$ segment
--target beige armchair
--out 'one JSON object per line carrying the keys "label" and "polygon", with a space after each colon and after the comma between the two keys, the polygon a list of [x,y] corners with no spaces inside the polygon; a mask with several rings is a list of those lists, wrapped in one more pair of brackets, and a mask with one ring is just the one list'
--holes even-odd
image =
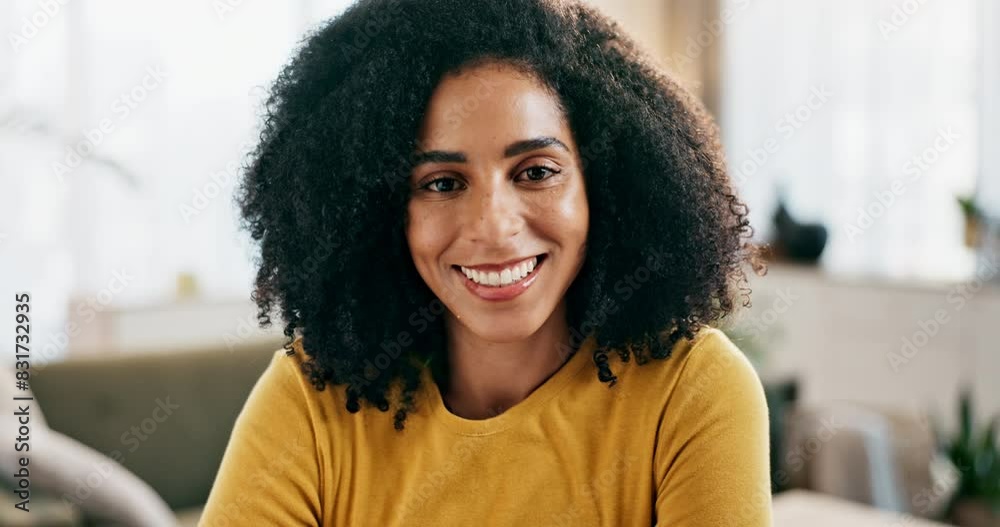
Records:
{"label": "beige armchair", "polygon": [[957,487],[957,475],[948,461],[937,455],[934,434],[925,417],[892,410],[850,403],[835,403],[803,407],[793,410],[787,421],[785,437],[787,447],[782,457],[778,477],[785,478],[791,487],[806,489],[873,506],[880,509],[930,519],[939,516]]}

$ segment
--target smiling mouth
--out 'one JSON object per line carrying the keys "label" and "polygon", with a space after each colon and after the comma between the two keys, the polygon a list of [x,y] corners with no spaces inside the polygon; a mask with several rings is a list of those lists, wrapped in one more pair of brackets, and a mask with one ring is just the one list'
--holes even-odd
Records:
{"label": "smiling mouth", "polygon": [[485,265],[470,267],[452,265],[453,268],[465,275],[468,281],[483,287],[502,288],[518,284],[527,280],[533,276],[537,267],[542,263],[547,256],[547,252],[517,261],[496,265]]}

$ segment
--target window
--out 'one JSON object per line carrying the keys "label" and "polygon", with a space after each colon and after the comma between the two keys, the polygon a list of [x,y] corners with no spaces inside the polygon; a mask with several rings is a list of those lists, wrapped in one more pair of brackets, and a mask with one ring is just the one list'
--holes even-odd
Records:
{"label": "window", "polygon": [[36,315],[33,330],[39,347],[53,342],[63,349],[67,313],[80,305],[72,302],[92,298],[101,306],[139,304],[168,300],[174,296],[178,272],[194,273],[206,298],[248,298],[254,270],[247,236],[240,232],[232,196],[239,165],[257,132],[259,102],[306,29],[346,8],[348,1],[246,2],[242,0],[184,1],[151,4],[109,0],[98,2],[4,2],[0,7],[0,134],[0,252],[5,292],[31,291]]}
{"label": "window", "polygon": [[974,254],[963,245],[963,218],[956,198],[974,192],[980,167],[981,64],[982,30],[978,22],[984,9],[979,0],[936,2],[924,0],[846,0],[838,2],[804,2],[800,0],[724,0],[732,15],[725,37],[721,125],[731,170],[751,208],[751,220],[763,239],[771,234],[771,216],[781,193],[794,216],[803,221],[819,221],[827,226],[829,237],[821,265],[833,271],[908,278],[963,279],[974,269]]}

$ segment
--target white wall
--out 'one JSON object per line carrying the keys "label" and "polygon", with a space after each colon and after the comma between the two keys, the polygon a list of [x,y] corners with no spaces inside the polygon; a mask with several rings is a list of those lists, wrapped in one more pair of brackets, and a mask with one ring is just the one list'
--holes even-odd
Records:
{"label": "white wall", "polygon": [[[950,425],[954,419],[959,389],[964,383],[972,384],[977,413],[983,417],[1000,412],[1000,284],[996,270],[981,265],[979,275],[994,281],[981,287],[978,281],[958,283],[888,283],[862,279],[832,278],[815,269],[773,265],[767,276],[752,280],[753,306],[741,316],[740,325],[753,335],[752,343],[767,350],[760,369],[764,378],[793,376],[801,382],[801,399],[807,403],[850,401],[887,405],[915,412],[929,410],[944,418],[943,424]],[[906,347],[905,342],[915,343],[913,348]]]}

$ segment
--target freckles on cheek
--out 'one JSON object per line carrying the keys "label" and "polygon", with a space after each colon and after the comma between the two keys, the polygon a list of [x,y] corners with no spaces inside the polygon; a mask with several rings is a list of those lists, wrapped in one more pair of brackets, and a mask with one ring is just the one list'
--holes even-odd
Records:
{"label": "freckles on cheek", "polygon": [[429,211],[425,207],[411,206],[408,211],[408,220],[405,231],[411,252],[417,258],[425,256],[439,246],[446,232],[445,227],[442,223],[442,215]]}
{"label": "freckles on cheek", "polygon": [[557,221],[567,228],[574,227],[578,230],[586,230],[589,223],[589,213],[588,206],[585,195],[580,191],[574,189],[573,191],[561,193],[555,196],[546,204],[546,208],[550,217],[553,221]]}

